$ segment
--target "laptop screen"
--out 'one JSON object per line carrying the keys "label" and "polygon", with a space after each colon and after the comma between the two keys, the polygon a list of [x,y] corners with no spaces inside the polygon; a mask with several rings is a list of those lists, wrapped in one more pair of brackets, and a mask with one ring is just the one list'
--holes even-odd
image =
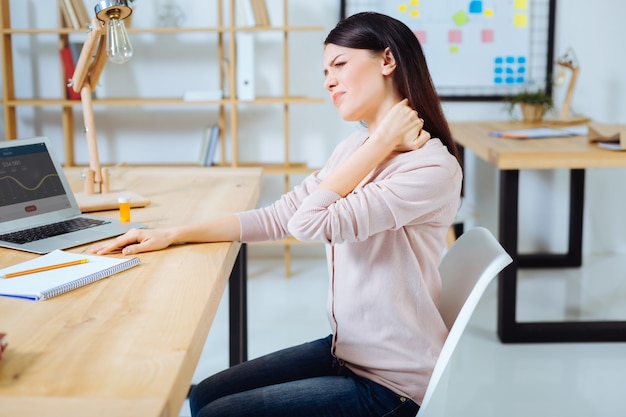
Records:
{"label": "laptop screen", "polygon": [[38,143],[19,145],[6,148],[0,148],[0,222],[4,222],[28,218],[35,216],[70,208],[71,204],[45,143],[39,141]]}

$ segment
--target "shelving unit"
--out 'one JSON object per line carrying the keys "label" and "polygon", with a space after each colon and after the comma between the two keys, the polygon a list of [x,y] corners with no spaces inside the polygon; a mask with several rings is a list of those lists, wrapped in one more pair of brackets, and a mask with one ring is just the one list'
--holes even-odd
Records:
{"label": "shelving unit", "polygon": [[[147,106],[216,106],[219,112],[218,121],[221,128],[221,164],[227,166],[262,166],[266,175],[279,175],[283,177],[285,192],[290,188],[289,179],[291,175],[307,174],[313,170],[305,164],[292,161],[290,155],[290,106],[294,104],[309,104],[322,103],[324,99],[289,95],[289,34],[295,32],[321,32],[324,28],[320,26],[289,26],[288,0],[282,0],[283,18],[281,26],[246,27],[238,25],[236,17],[237,0],[216,0],[217,27],[140,28],[132,27],[128,29],[129,35],[140,33],[168,34],[189,33],[218,33],[216,62],[218,66],[228,56],[228,83],[224,78],[219,81],[223,89],[227,83],[228,91],[227,97],[217,100],[184,101],[182,97],[143,98],[139,97],[94,99],[94,106],[122,107]],[[81,102],[64,98],[16,98],[15,92],[13,35],[57,34],[61,46],[69,37],[82,31],[66,28],[36,29],[12,28],[10,6],[24,0],[1,0],[0,5],[1,42],[0,51],[3,62],[2,79],[4,93],[2,99],[6,140],[18,138],[17,107],[58,107],[62,129],[66,166],[75,166],[74,143],[74,110]],[[236,50],[235,35],[240,32],[276,32],[282,34],[282,69],[284,78],[282,95],[270,97],[257,97],[252,101],[241,101],[237,99],[236,82]],[[243,105],[248,106],[282,105],[284,149],[280,163],[266,164],[240,161],[240,147],[242,143],[239,133],[239,123]],[[286,276],[290,275],[290,245],[296,241],[288,240],[276,243],[284,245],[285,268]],[[65,91],[65,80],[59,80],[63,87],[61,91]],[[230,142],[226,141],[226,133],[230,133]],[[227,157],[227,145],[230,151],[230,158]]]}

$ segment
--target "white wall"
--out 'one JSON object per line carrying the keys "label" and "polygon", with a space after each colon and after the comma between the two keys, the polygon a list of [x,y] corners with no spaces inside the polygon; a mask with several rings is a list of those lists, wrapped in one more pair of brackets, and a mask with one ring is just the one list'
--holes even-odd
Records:
{"label": "white wall", "polygon": [[[558,0],[555,55],[573,47],[581,67],[572,109],[601,122],[626,123],[626,73],[620,40],[626,39],[626,28],[621,21],[626,12],[626,3],[621,0],[600,0],[593,3],[581,0]],[[355,126],[341,121],[322,89],[322,43],[326,32],[336,24],[340,0],[290,0],[290,19],[293,24],[324,26],[324,33],[290,34],[290,64],[292,68],[289,84],[292,93],[326,98],[324,104],[292,105],[291,129],[292,141],[291,157],[319,167],[335,145]],[[140,108],[95,108],[101,157],[105,163],[128,162],[192,163],[196,160],[203,128],[214,121],[217,113],[212,107],[145,106]],[[134,35],[135,58],[124,66],[107,65],[97,92],[99,97],[130,96],[154,97],[182,95],[184,91],[216,88],[215,35],[145,35]],[[522,173],[522,220],[520,249],[539,247],[560,251],[566,247],[568,177],[566,172],[539,171]],[[626,199],[624,188],[626,169],[588,170],[584,242],[587,251],[626,251],[625,225]],[[59,97],[61,77],[57,59],[57,39],[54,35],[26,36],[14,36],[17,96]],[[281,106],[250,106],[242,107],[240,135],[242,159],[280,160],[283,155]],[[475,202],[480,214],[479,223],[497,232],[497,176],[494,168],[467,153],[467,198]],[[168,3],[180,6],[185,14],[185,26],[214,25],[214,0],[138,0],[133,20],[135,26],[153,26],[158,24],[158,7]],[[283,77],[278,36],[269,34],[257,38],[257,93],[262,94],[280,94]],[[53,139],[59,155],[63,155],[58,108],[19,108],[19,137],[43,134]],[[15,27],[54,27],[56,23],[56,2],[41,0],[12,0],[12,20]],[[445,103],[444,108],[450,120],[508,119],[501,103]],[[78,163],[86,163],[87,153],[81,135],[80,111],[76,106],[76,157]],[[262,203],[271,202],[280,186],[279,178],[266,180]],[[272,22],[282,21],[281,0],[268,0]],[[555,92],[557,103],[561,103],[563,92],[557,88]]]}

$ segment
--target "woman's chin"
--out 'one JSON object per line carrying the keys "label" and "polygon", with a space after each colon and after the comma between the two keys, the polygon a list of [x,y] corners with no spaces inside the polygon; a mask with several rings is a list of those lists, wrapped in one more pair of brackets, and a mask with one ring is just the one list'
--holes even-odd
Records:
{"label": "woman's chin", "polygon": [[353,113],[349,112],[343,112],[340,110],[339,109],[339,114],[342,120],[346,121],[347,122],[354,122],[359,121],[362,119],[358,117]]}

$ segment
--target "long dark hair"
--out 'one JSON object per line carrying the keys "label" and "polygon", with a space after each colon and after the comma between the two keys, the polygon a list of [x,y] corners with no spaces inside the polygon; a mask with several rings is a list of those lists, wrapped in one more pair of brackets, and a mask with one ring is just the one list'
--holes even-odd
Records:
{"label": "long dark hair", "polygon": [[324,45],[331,44],[343,47],[381,52],[389,48],[397,63],[393,76],[394,83],[401,96],[407,98],[410,106],[418,112],[419,116],[424,119],[425,123],[424,129],[428,131],[433,138],[439,138],[451,154],[455,156],[461,165],[462,161],[441,106],[441,102],[433,84],[421,46],[416,36],[404,23],[389,16],[373,12],[361,12],[348,17],[340,21],[330,32],[324,41]]}

